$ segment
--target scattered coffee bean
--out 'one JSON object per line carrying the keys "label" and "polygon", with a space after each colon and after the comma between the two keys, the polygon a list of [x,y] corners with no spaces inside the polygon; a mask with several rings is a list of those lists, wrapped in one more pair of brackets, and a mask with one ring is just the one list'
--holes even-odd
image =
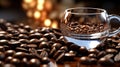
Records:
{"label": "scattered coffee bean", "polygon": [[32,58],[34,59],[31,59],[29,63],[29,67],[40,67],[40,63],[42,63],[36,58]]}
{"label": "scattered coffee bean", "polygon": [[104,65],[109,65],[107,66],[112,65],[114,64],[114,61],[111,59],[105,58],[107,57],[103,57],[99,59],[98,62],[99,64]]}

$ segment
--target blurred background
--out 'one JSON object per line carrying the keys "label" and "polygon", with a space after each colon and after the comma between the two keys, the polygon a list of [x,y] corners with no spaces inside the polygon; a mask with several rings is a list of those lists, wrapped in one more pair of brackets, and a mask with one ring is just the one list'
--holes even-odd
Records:
{"label": "blurred background", "polygon": [[60,18],[65,9],[73,7],[89,7],[102,8],[106,10],[107,10],[108,14],[115,14],[120,15],[120,4],[118,0],[101,0],[103,1],[99,0],[0,0],[0,18],[4,19],[11,22],[16,23],[23,22],[23,23],[31,25],[35,27],[38,26],[45,26],[49,27],[58,28],[58,25],[60,21]]}

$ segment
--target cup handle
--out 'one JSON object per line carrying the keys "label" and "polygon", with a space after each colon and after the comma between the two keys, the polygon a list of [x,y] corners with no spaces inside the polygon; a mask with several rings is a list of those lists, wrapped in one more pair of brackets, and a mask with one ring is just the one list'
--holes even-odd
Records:
{"label": "cup handle", "polygon": [[[114,15],[108,15],[108,19],[109,23],[112,19],[117,19],[120,23],[120,16]],[[109,35],[108,36],[110,37],[119,33],[120,31],[120,27],[114,31],[109,32]]]}

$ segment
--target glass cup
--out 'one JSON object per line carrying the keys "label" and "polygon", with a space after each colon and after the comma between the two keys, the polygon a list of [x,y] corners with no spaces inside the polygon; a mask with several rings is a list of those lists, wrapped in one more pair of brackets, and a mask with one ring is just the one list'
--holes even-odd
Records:
{"label": "glass cup", "polygon": [[118,19],[116,20],[120,21],[120,17],[115,15],[108,15],[107,11],[103,9],[98,8],[86,7],[79,7],[75,8],[72,8],[66,9],[60,23],[60,29],[65,37],[66,37],[67,40],[81,46],[86,46],[88,48],[94,48],[101,43],[105,41],[104,40],[108,37],[112,36],[118,33],[119,33],[120,29],[120,28],[114,29],[116,30],[111,31],[112,28],[110,20],[111,21],[113,19]]}

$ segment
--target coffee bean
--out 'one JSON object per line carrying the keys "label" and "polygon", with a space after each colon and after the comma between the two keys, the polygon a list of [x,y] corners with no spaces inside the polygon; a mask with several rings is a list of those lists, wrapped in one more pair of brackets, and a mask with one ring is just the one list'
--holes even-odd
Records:
{"label": "coffee bean", "polygon": [[25,34],[20,34],[18,35],[19,39],[28,39],[29,37]]}
{"label": "coffee bean", "polygon": [[45,42],[49,41],[48,40],[48,39],[44,37],[43,37],[39,39],[41,43],[42,42],[44,41]]}
{"label": "coffee bean", "polygon": [[107,65],[107,66],[115,64],[113,63],[115,62],[111,59],[109,59],[107,58],[103,57],[99,59],[98,62],[99,64],[103,65]]}
{"label": "coffee bean", "polygon": [[31,48],[37,48],[37,45],[35,44],[27,44],[26,47]]}
{"label": "coffee bean", "polygon": [[5,58],[5,54],[2,52],[0,52],[0,60],[4,60]]}
{"label": "coffee bean", "polygon": [[106,53],[111,54],[116,54],[118,51],[115,49],[106,49]]}
{"label": "coffee bean", "polygon": [[83,64],[89,64],[89,58],[86,56],[82,56],[80,59],[80,63]]}
{"label": "coffee bean", "polygon": [[26,53],[24,52],[17,52],[12,56],[15,58],[21,59],[25,57],[26,57]]}
{"label": "coffee bean", "polygon": [[5,61],[6,63],[10,63],[13,58],[14,57],[9,56],[7,57],[6,57]]}
{"label": "coffee bean", "polygon": [[97,55],[92,53],[88,55],[88,57],[93,58],[97,58]]}
{"label": "coffee bean", "polygon": [[65,59],[69,61],[71,61],[75,59],[73,58],[77,55],[76,54],[75,52],[71,50],[72,51],[70,51],[67,53],[65,53]]}
{"label": "coffee bean", "polygon": [[39,39],[43,36],[41,33],[33,33],[35,34],[30,34],[29,37],[30,39],[34,38]]}
{"label": "coffee bean", "polygon": [[59,48],[63,45],[59,43],[55,43],[52,45],[52,49],[54,47],[57,49],[61,49]]}
{"label": "coffee bean", "polygon": [[30,39],[29,43],[30,42],[32,44],[39,44],[40,42],[40,40],[36,39]]}
{"label": "coffee bean", "polygon": [[16,53],[15,52],[14,50],[7,50],[6,52],[5,50],[5,54],[6,58],[8,56],[12,56]]}
{"label": "coffee bean", "polygon": [[57,63],[63,63],[64,62],[64,58],[65,54],[64,52],[60,54],[55,60]]}
{"label": "coffee bean", "polygon": [[3,67],[17,67],[15,65],[11,64],[4,64]]}
{"label": "coffee bean", "polygon": [[97,56],[99,58],[100,58],[106,55],[106,52],[104,51],[102,51],[98,53]]}
{"label": "coffee bean", "polygon": [[17,51],[15,52],[24,52],[28,53],[29,51],[27,49],[19,47],[18,46],[15,50]]}
{"label": "coffee bean", "polygon": [[47,57],[48,57],[48,52],[44,50],[40,53],[40,57],[39,55],[40,58]]}
{"label": "coffee bean", "polygon": [[5,50],[4,46],[0,46],[0,52],[4,52]]}
{"label": "coffee bean", "polygon": [[93,48],[92,48],[87,51],[90,53],[98,54],[99,52],[97,49]]}
{"label": "coffee bean", "polygon": [[13,58],[10,63],[16,66],[17,67],[20,65],[20,60],[16,58]]}
{"label": "coffee bean", "polygon": [[23,58],[21,62],[21,67],[28,67],[29,63],[27,62],[29,62],[27,58]]}
{"label": "coffee bean", "polygon": [[0,67],[3,67],[4,66],[4,62],[0,61]]}
{"label": "coffee bean", "polygon": [[19,42],[22,44],[28,44],[29,42],[29,40],[25,39],[19,39]]}
{"label": "coffee bean", "polygon": [[40,63],[41,63],[38,59],[34,58],[32,59],[31,59],[29,63],[29,67],[40,67]]}
{"label": "coffee bean", "polygon": [[55,59],[62,53],[66,51],[63,50],[59,50],[55,52],[53,56],[54,60]]}
{"label": "coffee bean", "polygon": [[120,62],[120,51],[119,53],[115,55],[114,60],[116,62]]}
{"label": "coffee bean", "polygon": [[39,48],[48,48],[49,47],[48,44],[50,43],[46,42],[42,41],[44,42],[42,42],[39,44]]}
{"label": "coffee bean", "polygon": [[47,57],[43,57],[41,60],[42,63],[44,64],[48,64],[50,61],[51,60]]}

